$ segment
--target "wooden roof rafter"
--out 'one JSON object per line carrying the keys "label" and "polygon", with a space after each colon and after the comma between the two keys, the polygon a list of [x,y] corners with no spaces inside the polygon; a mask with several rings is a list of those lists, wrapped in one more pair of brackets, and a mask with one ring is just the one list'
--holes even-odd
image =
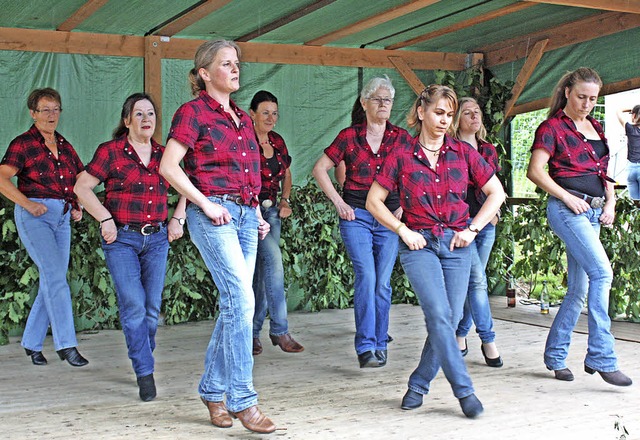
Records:
{"label": "wooden roof rafter", "polygon": [[577,7],[628,13],[640,14],[640,2],[631,0],[609,0],[605,1],[599,0],[526,0],[538,3],[551,4],[565,6]]}
{"label": "wooden roof rafter", "polygon": [[317,0],[311,4],[299,9],[296,11],[272,22],[256,30],[239,37],[234,40],[238,42],[246,42],[265,34],[285,25],[301,18],[326,6],[337,1],[335,0]]}
{"label": "wooden roof rafter", "polygon": [[441,0],[413,0],[401,5],[397,6],[368,18],[360,21],[348,26],[329,33],[304,43],[305,45],[316,46],[321,46],[376,26],[416,11],[436,3]]}
{"label": "wooden roof rafter", "polygon": [[206,2],[194,8],[185,14],[166,24],[153,32],[153,35],[169,36],[170,37],[180,32],[200,20],[205,16],[206,16],[230,3],[233,0],[206,0]]}
{"label": "wooden roof rafter", "polygon": [[74,29],[106,4],[110,0],[87,0],[76,12],[69,17],[62,23],[58,26],[57,31],[70,31]]}

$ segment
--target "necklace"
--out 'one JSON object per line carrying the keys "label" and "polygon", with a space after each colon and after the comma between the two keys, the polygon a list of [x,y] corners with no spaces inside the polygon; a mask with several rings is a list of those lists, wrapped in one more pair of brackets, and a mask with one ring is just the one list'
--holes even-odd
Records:
{"label": "necklace", "polygon": [[427,151],[434,153],[438,153],[441,151],[442,145],[436,149],[430,149],[428,148],[419,141],[418,140],[418,145],[419,143],[420,147]]}

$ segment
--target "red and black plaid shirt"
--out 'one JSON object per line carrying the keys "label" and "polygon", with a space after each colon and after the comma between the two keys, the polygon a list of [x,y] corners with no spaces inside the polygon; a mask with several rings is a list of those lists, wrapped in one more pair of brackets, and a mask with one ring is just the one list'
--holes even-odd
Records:
{"label": "red and black plaid shirt", "polygon": [[169,184],[159,173],[159,165],[165,148],[152,139],[152,150],[149,165],[145,166],[125,136],[109,141],[99,145],[92,159],[86,166],[86,172],[104,182],[106,196],[104,204],[111,214],[117,224],[128,224],[143,225],[149,223],[156,224],[167,220],[167,195]]}
{"label": "red and black plaid shirt", "polygon": [[268,134],[269,141],[274,150],[274,154],[278,163],[280,168],[277,174],[273,175],[271,170],[267,164],[267,159],[264,155],[262,147],[260,147],[261,159],[261,170],[262,186],[259,198],[261,200],[269,199],[275,204],[277,200],[277,195],[280,190],[281,182],[284,178],[287,170],[290,166],[291,160],[284,140],[277,132],[271,131]]}
{"label": "red and black plaid shirt", "polygon": [[[600,158],[590,143],[577,129],[574,122],[560,108],[556,114],[541,123],[537,129],[531,151],[540,148],[546,150],[551,156],[548,163],[549,169],[549,174],[552,179],[559,178],[568,178],[589,175],[597,175],[606,188],[606,181],[614,181],[607,177],[607,172],[609,160],[609,153]],[[608,145],[601,124],[590,116],[586,116],[588,119],[609,151]]]}
{"label": "red and black plaid shirt", "polygon": [[442,236],[445,228],[460,230],[464,229],[469,216],[468,207],[465,201],[469,184],[479,187],[484,186],[493,175],[495,171],[480,155],[474,148],[467,144],[445,135],[444,144],[436,165],[436,171],[430,168],[429,162],[418,143],[417,136],[408,147],[395,149],[384,163],[381,172],[374,178],[378,183],[390,192],[398,190],[404,217],[408,227],[413,230],[430,229],[435,235]]}
{"label": "red and black plaid shirt", "polygon": [[[478,144],[478,151],[488,164],[492,166],[496,173],[501,170],[496,148],[492,143],[479,141]],[[486,200],[487,196],[482,192],[481,187],[477,187],[468,188],[467,202],[470,208],[470,214],[472,217],[476,215],[482,205]]]}
{"label": "red and black plaid shirt", "polygon": [[83,164],[71,144],[56,131],[54,135],[57,142],[58,152],[58,158],[46,147],[45,139],[34,124],[28,131],[15,138],[10,144],[1,163],[17,169],[17,187],[27,198],[43,198],[62,199],[79,209],[73,189],[77,174],[83,170]]}
{"label": "red and black plaid shirt", "polygon": [[393,149],[411,143],[411,135],[405,130],[395,126],[387,121],[383,140],[377,153],[373,153],[366,139],[367,122],[343,129],[331,144],[323,152],[337,165],[343,160],[345,161],[346,171],[345,191],[368,191],[374,180],[375,175],[380,172],[383,162]]}
{"label": "red and black plaid shirt", "polygon": [[173,138],[189,148],[184,158],[184,169],[195,187],[206,196],[230,194],[239,194],[246,205],[257,206],[261,187],[260,168],[260,153],[250,117],[231,100],[230,104],[240,121],[240,127],[236,126],[231,116],[225,112],[223,106],[202,90],[199,97],[182,105],[174,115],[168,139]]}

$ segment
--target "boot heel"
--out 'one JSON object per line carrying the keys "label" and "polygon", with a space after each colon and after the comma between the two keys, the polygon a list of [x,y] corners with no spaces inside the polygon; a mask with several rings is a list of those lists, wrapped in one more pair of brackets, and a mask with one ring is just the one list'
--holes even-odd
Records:
{"label": "boot heel", "polygon": [[584,367],[584,371],[589,374],[592,375],[594,374],[596,370],[593,369],[585,365]]}

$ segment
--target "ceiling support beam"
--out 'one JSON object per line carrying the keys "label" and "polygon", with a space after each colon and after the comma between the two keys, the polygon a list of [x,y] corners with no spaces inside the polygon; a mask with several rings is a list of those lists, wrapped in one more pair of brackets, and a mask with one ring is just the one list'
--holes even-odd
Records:
{"label": "ceiling support beam", "polygon": [[232,0],[206,0],[206,2],[188,12],[184,15],[169,23],[153,32],[153,35],[172,36],[180,32],[206,16],[230,3]]}
{"label": "ceiling support beam", "polygon": [[470,19],[462,21],[453,25],[430,32],[414,38],[385,47],[385,49],[392,50],[403,48],[454,32],[488,21],[513,13],[526,9],[534,5],[535,4],[524,2],[519,2],[510,5]]}
{"label": "ceiling support beam", "polygon": [[153,98],[156,108],[156,129],[153,137],[158,143],[162,143],[163,136],[162,129],[162,56],[161,37],[157,36],[146,36],[144,42],[144,91]]}
{"label": "ceiling support beam", "polygon": [[511,39],[497,44],[477,49],[475,51],[484,53],[487,67],[503,64],[527,57],[531,46],[536,42],[543,39],[549,39],[549,43],[546,49],[547,52],[560,48],[628,30],[640,26],[640,14],[631,14],[606,12],[601,14],[597,14],[567,24]]}
{"label": "ceiling support beam", "polygon": [[326,6],[336,1],[337,0],[319,0],[290,14],[264,26],[254,31],[235,39],[236,42],[246,42],[265,34],[285,25],[301,18]]}
{"label": "ceiling support beam", "polygon": [[416,94],[416,95],[420,95],[425,88],[424,84],[422,82],[408,65],[405,60],[401,57],[397,56],[390,56],[389,59],[396,69],[409,85]]}
{"label": "ceiling support beam", "polygon": [[63,22],[57,29],[59,31],[70,31],[74,29],[92,15],[109,1],[107,0],[88,0],[74,13]]}
{"label": "ceiling support beam", "polygon": [[607,1],[599,0],[527,0],[532,2],[568,6],[603,10],[640,14],[640,2],[633,0],[605,0]]}
{"label": "ceiling support beam", "polygon": [[514,85],[512,89],[512,97],[507,102],[505,106],[505,118],[506,118],[512,115],[510,113],[525,87],[533,72],[539,63],[543,55],[549,40],[545,39],[537,42],[532,49],[517,77]]}
{"label": "ceiling support beam", "polygon": [[413,0],[399,6],[394,7],[388,10],[371,17],[364,19],[349,26],[342,28],[306,42],[304,45],[321,46],[376,26],[411,13],[436,3],[441,0]]}

